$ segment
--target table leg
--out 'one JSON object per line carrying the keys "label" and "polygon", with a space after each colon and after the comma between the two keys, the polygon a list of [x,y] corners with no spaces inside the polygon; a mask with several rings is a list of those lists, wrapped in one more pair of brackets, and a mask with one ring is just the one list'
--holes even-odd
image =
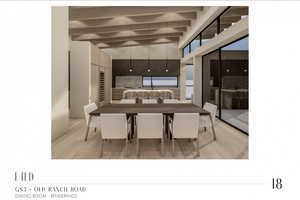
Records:
{"label": "table leg", "polygon": [[135,122],[134,115],[130,115],[131,119],[131,128],[130,139],[129,137],[130,140],[133,139],[135,127],[134,128]]}
{"label": "table leg", "polygon": [[87,141],[89,130],[92,117],[93,116],[89,115],[88,123],[85,136],[85,141]]}
{"label": "table leg", "polygon": [[165,129],[167,136],[168,139],[169,137],[169,128],[168,121],[169,119],[167,114],[165,114]]}
{"label": "table leg", "polygon": [[209,116],[210,120],[213,133],[213,137],[214,141],[216,140],[216,136],[215,132],[214,125],[211,115],[209,113]]}

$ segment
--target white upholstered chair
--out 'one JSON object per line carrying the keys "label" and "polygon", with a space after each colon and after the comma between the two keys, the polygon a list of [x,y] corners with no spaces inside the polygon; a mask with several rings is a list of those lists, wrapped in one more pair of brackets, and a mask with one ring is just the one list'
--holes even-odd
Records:
{"label": "white upholstered chair", "polygon": [[172,103],[170,104],[174,103],[178,103],[180,102],[176,99],[165,99],[164,98],[163,103]]}
{"label": "white upholstered chair", "polygon": [[123,104],[135,104],[136,102],[136,100],[134,99],[121,99],[120,103]]}
{"label": "white upholstered chair", "polygon": [[172,152],[174,156],[174,153],[175,139],[197,139],[197,146],[196,144],[197,152],[198,157],[199,155],[199,113],[175,113],[174,116],[173,123],[170,124],[170,129],[172,136]]}
{"label": "white upholstered chair", "polygon": [[[204,105],[203,109],[209,112],[213,123],[215,123],[215,121],[217,110],[217,106],[213,104],[206,102]],[[212,128],[212,124],[210,120],[210,117],[207,115],[204,115],[200,116],[199,124],[199,128],[204,128],[205,130],[209,128]],[[214,134],[214,139],[216,139],[215,136]]]}
{"label": "white upholstered chair", "polygon": [[160,113],[139,113],[137,116],[137,146],[136,152],[138,156],[139,154],[139,140],[142,139],[160,139],[161,141],[161,153],[163,154],[164,149],[163,130],[163,115]]}
{"label": "white upholstered chair", "polygon": [[[88,114],[90,113],[96,110],[97,110],[97,106],[96,103],[92,103],[84,106],[84,111],[86,124],[88,127],[85,137],[85,141],[86,141],[88,136],[89,128],[94,128],[95,133],[97,129],[100,130],[100,118],[98,116],[94,116],[92,117]],[[88,122],[89,120],[90,118],[90,123]]]}
{"label": "white upholstered chair", "polygon": [[157,102],[157,100],[155,99],[142,99],[142,103],[145,104],[156,104]]}
{"label": "white upholstered chair", "polygon": [[100,117],[100,121],[102,125],[101,128],[101,155],[102,157],[103,153],[104,140],[117,139],[124,139],[125,143],[125,151],[127,156],[128,136],[129,132],[130,134],[130,126],[128,126],[127,118],[125,113],[123,114],[101,114]]}

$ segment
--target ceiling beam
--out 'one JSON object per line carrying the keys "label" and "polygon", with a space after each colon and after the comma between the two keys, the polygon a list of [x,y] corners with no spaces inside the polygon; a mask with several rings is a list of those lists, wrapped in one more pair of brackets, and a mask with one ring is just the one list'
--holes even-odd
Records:
{"label": "ceiling beam", "polygon": [[179,32],[180,33],[173,33],[163,34],[145,35],[135,36],[121,37],[111,38],[93,39],[87,39],[87,41],[90,41],[94,43],[99,43],[103,42],[104,43],[109,42],[126,41],[135,41],[149,39],[161,39],[169,37],[174,37],[178,38],[183,34]]}
{"label": "ceiling beam", "polygon": [[106,46],[99,46],[97,47],[103,49],[106,48],[118,48],[123,47],[140,46],[145,46],[149,45],[162,44],[177,43],[178,39],[177,38],[173,40],[170,37],[169,41],[159,41],[151,40],[139,41],[139,43],[134,44],[118,43],[113,44],[111,43]]}
{"label": "ceiling beam", "polygon": [[82,8],[74,7],[70,7],[69,16],[70,20],[86,20],[91,19],[112,18],[118,16],[139,16],[153,14],[159,14],[171,12],[181,13],[195,11],[199,11],[203,9],[201,5],[200,7],[195,6],[187,7],[189,6],[184,7],[168,6],[163,7],[157,6],[133,6],[129,7],[125,6],[119,7],[115,6],[117,7],[89,7],[85,8],[81,7]]}
{"label": "ceiling beam", "polygon": [[116,32],[125,31],[144,30],[164,28],[169,27],[167,28],[186,27],[191,25],[191,22],[187,20],[187,21],[164,22],[155,23],[139,24],[125,25],[106,27],[98,27],[84,28],[70,29],[70,34],[73,35],[89,34],[98,33],[103,33]]}
{"label": "ceiling beam", "polygon": [[185,27],[182,27],[178,28],[165,28],[159,29],[145,30],[127,31],[115,32],[105,33],[89,34],[85,34],[77,36],[78,35],[72,36],[72,40],[85,40],[83,41],[89,40],[107,38],[125,37],[134,36],[147,35],[166,34],[178,33],[182,33],[186,31],[186,29]]}
{"label": "ceiling beam", "polygon": [[97,19],[76,21],[70,21],[69,25],[71,29],[76,28],[98,27],[109,26],[128,25],[137,24],[163,22],[185,21],[188,20],[195,20],[197,16],[197,12],[190,12],[186,13],[174,13],[154,14],[142,16],[136,16],[128,17],[124,16],[112,18],[104,19]]}

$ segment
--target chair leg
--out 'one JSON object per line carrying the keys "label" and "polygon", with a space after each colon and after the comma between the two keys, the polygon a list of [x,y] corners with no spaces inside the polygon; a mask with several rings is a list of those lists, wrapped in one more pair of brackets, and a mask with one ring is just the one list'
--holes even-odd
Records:
{"label": "chair leg", "polygon": [[172,151],[173,157],[175,154],[174,155],[175,144],[175,140],[173,136],[172,141]]}
{"label": "chair leg", "polygon": [[136,156],[139,156],[139,139],[137,137],[136,146]]}
{"label": "chair leg", "polygon": [[94,128],[94,132],[98,131],[97,130],[97,128]]}
{"label": "chair leg", "polygon": [[211,126],[213,134],[213,139],[215,142],[216,139],[216,135],[214,127],[214,125],[211,115],[209,115],[211,124]]}
{"label": "chair leg", "polygon": [[125,156],[128,156],[128,139],[126,137],[125,142]]}
{"label": "chair leg", "polygon": [[100,153],[100,157],[103,157],[103,150],[105,139],[104,141],[101,137],[101,142]]}
{"label": "chair leg", "polygon": [[164,141],[162,137],[161,140],[161,155],[164,155]]}
{"label": "chair leg", "polygon": [[90,114],[88,121],[86,132],[84,141],[87,141],[89,131],[90,125],[92,118],[92,117]]}
{"label": "chair leg", "polygon": [[199,141],[200,143],[199,134],[196,142],[197,142],[197,157],[200,157],[200,150],[199,147],[200,149]]}

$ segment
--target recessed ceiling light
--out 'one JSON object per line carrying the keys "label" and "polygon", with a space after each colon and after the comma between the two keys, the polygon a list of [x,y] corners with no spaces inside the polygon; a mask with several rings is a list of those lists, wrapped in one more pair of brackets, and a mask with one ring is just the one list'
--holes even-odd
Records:
{"label": "recessed ceiling light", "polygon": [[226,69],[226,72],[230,72],[230,69]]}
{"label": "recessed ceiling light", "polygon": [[129,71],[130,72],[134,71],[130,68]]}
{"label": "recessed ceiling light", "polygon": [[164,71],[168,72],[170,70],[167,69]]}
{"label": "recessed ceiling light", "polygon": [[151,72],[151,69],[147,69],[147,72]]}

